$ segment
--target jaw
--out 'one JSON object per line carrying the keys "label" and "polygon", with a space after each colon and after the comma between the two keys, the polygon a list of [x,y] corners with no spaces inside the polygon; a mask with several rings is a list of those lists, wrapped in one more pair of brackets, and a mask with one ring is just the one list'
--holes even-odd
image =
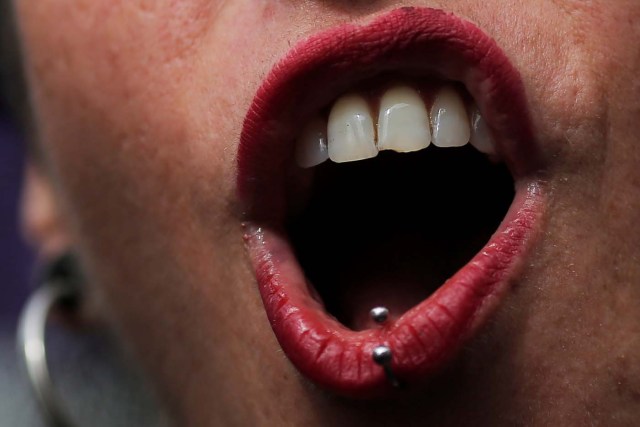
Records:
{"label": "jaw", "polygon": [[[448,365],[494,310],[517,276],[544,207],[544,186],[538,175],[537,155],[518,75],[491,40],[469,23],[431,9],[403,9],[386,15],[365,27],[346,26],[318,36],[297,47],[267,78],[246,118],[240,144],[238,190],[245,203],[247,245],[269,321],[286,355],[307,378],[335,392],[361,398],[394,392],[388,373],[372,359],[373,350],[383,344],[394,351],[388,366],[405,388],[414,388]],[[345,165],[328,162],[302,173],[293,162],[295,139],[302,126],[346,92],[388,74],[412,76],[426,83],[437,79],[461,83],[488,121],[496,140],[496,149],[506,166],[491,165],[484,156],[468,148],[444,149],[432,147],[415,154],[384,153],[372,159]],[[389,308],[392,316],[382,325],[373,324],[367,316],[369,309],[379,305]],[[471,175],[450,173],[457,167]],[[373,53],[360,49],[367,42]]]}

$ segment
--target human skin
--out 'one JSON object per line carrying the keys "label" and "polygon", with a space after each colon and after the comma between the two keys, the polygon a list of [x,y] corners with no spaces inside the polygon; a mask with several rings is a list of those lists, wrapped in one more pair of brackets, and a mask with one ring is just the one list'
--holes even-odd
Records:
{"label": "human skin", "polygon": [[[493,425],[630,425],[640,417],[640,225],[640,149],[635,141],[640,131],[640,49],[640,5],[636,0],[564,1],[342,1],[68,0],[20,0],[16,2],[42,160],[32,163],[26,182],[23,213],[26,232],[46,258],[67,245],[75,248],[86,271],[89,302],[117,334],[124,346],[138,358],[177,425]],[[342,23],[363,23],[400,5],[439,7],[471,21],[493,37],[520,72],[546,170],[544,218],[522,271],[486,327],[467,344],[451,368],[429,382],[425,391],[375,403],[336,397],[309,384],[285,358],[269,326],[244,244],[236,188],[236,152],[244,117],[259,86],[273,65],[299,40]]]}

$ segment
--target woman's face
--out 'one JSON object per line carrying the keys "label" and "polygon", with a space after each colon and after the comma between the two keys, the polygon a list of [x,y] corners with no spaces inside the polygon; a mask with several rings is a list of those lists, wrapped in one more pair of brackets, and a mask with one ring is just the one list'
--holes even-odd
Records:
{"label": "woman's face", "polygon": [[[640,305],[640,149],[636,141],[640,131],[640,4],[635,0],[422,1],[256,0],[18,0],[17,9],[43,160],[27,184],[24,223],[43,250],[69,243],[80,255],[91,301],[146,368],[179,425],[348,425],[479,424],[629,424],[640,417]],[[497,167],[473,148],[429,148],[410,154],[381,153],[378,158],[298,169],[291,153],[308,123],[320,118],[314,137],[329,127],[330,158],[354,160],[360,153],[368,131],[382,148],[382,134],[425,131],[414,124],[430,110],[434,146],[457,134],[477,103],[498,145]],[[393,353],[391,373],[403,384],[399,391],[371,357],[374,343],[389,345]],[[385,105],[410,105],[415,107],[387,128],[372,128]],[[390,308],[390,320],[378,326],[365,316],[374,305]],[[447,102],[441,92],[450,81],[459,81]],[[425,9],[398,9],[401,5],[442,9],[456,16]],[[312,287],[325,299],[325,308],[314,301]],[[432,297],[428,296],[460,268],[460,272]],[[514,206],[500,227],[512,198],[516,186]],[[437,112],[456,118],[436,120]]]}

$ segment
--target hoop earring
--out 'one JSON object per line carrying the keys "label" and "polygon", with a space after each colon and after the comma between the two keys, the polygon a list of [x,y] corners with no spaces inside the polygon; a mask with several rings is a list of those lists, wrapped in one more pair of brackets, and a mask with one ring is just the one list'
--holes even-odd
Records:
{"label": "hoop earring", "polygon": [[39,278],[39,287],[28,300],[20,315],[17,338],[19,358],[23,361],[30,384],[45,419],[49,425],[57,427],[71,427],[75,426],[61,402],[52,383],[47,363],[45,334],[46,326],[49,315],[54,308],[75,309],[80,301],[80,288],[82,280],[79,274],[75,257],[70,253],[66,253],[46,266]]}

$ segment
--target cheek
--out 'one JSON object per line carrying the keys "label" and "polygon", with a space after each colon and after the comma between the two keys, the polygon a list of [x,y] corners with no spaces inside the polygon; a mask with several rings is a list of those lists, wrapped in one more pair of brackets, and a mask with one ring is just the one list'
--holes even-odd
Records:
{"label": "cheek", "polygon": [[77,1],[70,3],[51,0],[35,1],[23,0],[19,8],[40,135],[52,169],[71,199],[85,199],[71,203],[94,207],[102,202],[95,194],[115,196],[125,186],[134,201],[156,200],[157,195],[199,181],[216,187],[216,191],[230,192],[231,175],[234,171],[234,149],[244,113],[252,95],[259,65],[250,55],[259,50],[255,33],[260,30],[258,14],[246,13],[244,1],[228,7],[209,1]]}
{"label": "cheek", "polygon": [[[154,285],[143,265],[163,266],[153,273],[159,283],[172,276],[175,287],[166,286],[163,291],[168,297],[188,290],[181,283],[203,283],[240,267],[243,260],[238,220],[230,208],[235,198],[235,150],[244,115],[262,76],[272,64],[269,51],[256,44],[262,41],[263,17],[255,7],[248,11],[249,2],[230,2],[227,8],[210,1],[175,1],[141,2],[107,0],[69,3],[55,0],[22,1],[19,8],[40,139],[75,243],[92,264],[91,269],[101,281],[112,304],[124,319],[137,316],[135,302]],[[196,275],[197,279],[180,276],[180,271]],[[242,275],[229,273],[225,283]],[[122,284],[137,283],[137,289]],[[117,265],[119,272],[109,272]]]}
{"label": "cheek", "polygon": [[519,67],[524,79],[537,128],[541,130],[540,137],[552,169],[562,169],[560,173],[580,174],[592,181],[597,179],[602,173],[603,158],[610,155],[612,149],[624,141],[611,138],[611,133],[620,127],[623,116],[618,110],[622,104],[629,106],[635,104],[638,97],[637,88],[633,87],[640,64],[640,51],[636,47],[640,41],[640,32],[636,23],[640,17],[640,3],[625,1],[612,2],[602,1],[584,2],[565,0],[551,1],[543,0],[530,3],[524,11],[515,15],[521,22],[513,28],[510,39],[504,40],[520,62]]}

